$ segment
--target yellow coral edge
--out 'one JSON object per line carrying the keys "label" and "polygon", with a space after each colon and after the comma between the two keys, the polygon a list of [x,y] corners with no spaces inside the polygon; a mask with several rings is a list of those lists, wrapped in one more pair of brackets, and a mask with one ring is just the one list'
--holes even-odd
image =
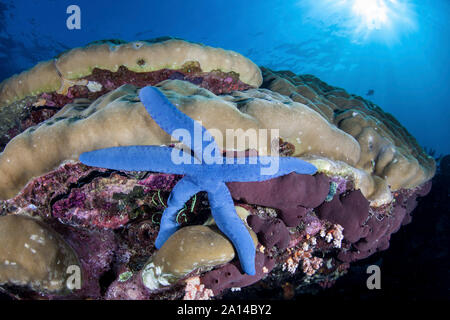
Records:
{"label": "yellow coral edge", "polygon": [[391,189],[384,180],[374,175],[371,175],[364,171],[353,167],[341,161],[334,161],[327,158],[315,157],[316,158],[304,159],[317,167],[319,173],[323,173],[329,176],[340,176],[353,182],[355,189],[360,189],[362,193],[369,201],[371,207],[380,207],[384,205],[390,204],[393,200]]}

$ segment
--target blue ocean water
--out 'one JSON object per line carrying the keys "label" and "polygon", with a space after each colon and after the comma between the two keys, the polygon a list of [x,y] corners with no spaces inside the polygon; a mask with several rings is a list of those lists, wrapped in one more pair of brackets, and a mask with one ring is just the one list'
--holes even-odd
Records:
{"label": "blue ocean water", "polygon": [[[296,73],[313,74],[328,83],[367,98],[395,116],[416,138],[422,146],[436,150],[437,154],[450,154],[450,92],[449,88],[450,26],[450,0],[442,0],[219,0],[163,1],[141,0],[116,1],[96,0],[0,0],[0,81],[14,74],[30,68],[40,61],[49,59],[63,51],[101,39],[141,40],[164,36],[171,36],[237,51],[261,65],[277,70],[288,69]],[[69,30],[66,23],[69,16],[66,9],[71,5],[77,5],[81,11],[80,29]]]}

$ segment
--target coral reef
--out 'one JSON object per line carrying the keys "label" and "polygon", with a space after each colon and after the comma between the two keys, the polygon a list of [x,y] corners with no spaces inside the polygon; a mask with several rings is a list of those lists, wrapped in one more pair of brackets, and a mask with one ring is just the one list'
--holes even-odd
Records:
{"label": "coral reef", "polygon": [[91,75],[95,68],[116,72],[121,65],[134,72],[148,72],[156,70],[167,69],[189,68],[192,63],[205,72],[216,70],[238,73],[243,82],[258,87],[262,81],[261,73],[258,67],[249,60],[235,52],[210,47],[175,39],[171,39],[159,42],[143,41],[117,44],[112,42],[94,43],[82,48],[73,49],[62,54],[53,60],[42,62],[33,68],[20,74],[3,81],[0,85],[0,106],[8,105],[29,95],[35,95],[45,92],[59,91],[65,94],[69,87],[79,83],[87,85],[87,81],[80,81],[81,78]]}
{"label": "coral reef", "polygon": [[[207,191],[212,214],[218,227],[233,243],[237,252],[243,268],[247,274],[254,275],[254,255],[255,249],[249,234],[244,225],[235,212],[233,202],[225,183],[232,181],[263,181],[293,172],[308,174],[313,174],[317,171],[313,165],[294,157],[289,158],[259,157],[260,156],[240,158],[241,162],[233,163],[227,163],[232,158],[227,159],[220,155],[220,151],[214,139],[206,129],[180,111],[155,87],[145,87],[140,90],[139,97],[151,117],[163,130],[172,135],[178,130],[183,129],[193,138],[196,132],[201,132],[202,144],[193,143],[189,142],[193,156],[186,152],[182,151],[183,163],[175,163],[173,159],[174,148],[147,146],[118,147],[86,152],[80,155],[80,161],[87,165],[119,170],[133,170],[162,172],[185,175],[182,179],[175,185],[162,216],[160,231],[155,244],[158,249],[175,233],[179,226],[176,218],[179,210],[194,195],[200,191]],[[264,164],[275,161],[280,163],[274,174],[264,173]],[[211,154],[205,154],[204,150],[212,146]]]}
{"label": "coral reef", "polygon": [[359,190],[353,191],[341,197],[339,196],[334,196],[332,200],[325,202],[317,208],[317,214],[319,218],[327,220],[331,222],[340,224],[344,229],[344,235],[345,239],[352,243],[356,242],[368,233],[370,231],[364,225],[364,224],[368,218],[369,212],[369,203]]}
{"label": "coral reef", "polygon": [[[329,178],[322,174],[318,174],[313,176],[292,173],[281,177],[258,183],[253,182],[239,183],[232,182],[227,184],[232,196],[235,200],[272,208],[276,208],[280,210],[279,215],[286,225],[290,227],[294,227],[298,225],[303,217],[309,209],[317,207],[322,203],[329,192],[330,185]],[[283,194],[283,197],[279,197],[278,194]]]}
{"label": "coral reef", "polygon": [[[392,201],[391,189],[413,188],[428,180],[434,171],[434,160],[427,159],[431,168],[423,167],[410,153],[411,162],[403,162],[394,157],[388,162],[383,163],[387,166],[400,166],[398,171],[407,170],[416,174],[405,180],[406,175],[398,176],[397,171],[383,171],[382,177],[371,169],[361,168],[358,164],[362,153],[360,146],[352,136],[330,124],[316,112],[305,105],[293,101],[289,98],[263,89],[251,89],[243,92],[235,91],[233,95],[217,96],[205,89],[201,89],[190,82],[177,80],[162,81],[158,86],[170,101],[192,118],[201,120],[218,142],[219,148],[224,149],[228,144],[233,145],[235,136],[227,136],[226,129],[237,131],[241,129],[243,139],[254,130],[279,128],[279,135],[285,143],[289,143],[295,147],[293,156],[300,157],[311,162],[322,172],[334,176],[349,177],[355,185],[374,206],[382,206]],[[172,142],[169,135],[158,126],[155,121],[147,116],[144,107],[137,97],[137,87],[125,85],[97,99],[90,106],[85,102],[67,105],[50,119],[28,129],[10,141],[0,156],[0,166],[1,178],[0,197],[6,199],[14,196],[29,180],[52,170],[67,160],[78,160],[78,156],[83,152],[120,145],[168,145]],[[269,141],[265,143],[260,142],[258,153],[263,156],[271,152],[266,148],[273,143],[268,137]],[[238,148],[246,149],[252,147],[247,142]],[[302,140],[301,148],[296,146]],[[409,165],[418,165],[415,169]],[[321,135],[314,134],[317,130]],[[219,112],[222,116],[216,117]]]}
{"label": "coral reef", "polygon": [[[430,192],[435,163],[398,121],[369,101],[327,84],[313,76],[259,68],[240,54],[175,39],[126,43],[122,41],[101,41],[63,53],[58,57],[3,81],[0,86],[0,238],[5,245],[0,251],[0,290],[17,299],[205,299],[261,297],[270,289],[274,298],[289,299],[302,292],[332,287],[352,266],[389,247],[392,235],[410,222],[419,199]],[[201,122],[200,132],[207,135],[207,144],[191,145],[181,136],[172,136],[174,129],[185,128],[192,134],[197,122]],[[268,158],[280,160],[280,172],[262,179],[258,160],[254,171],[247,161]],[[80,266],[81,288],[67,288],[65,270],[70,265]],[[236,224],[242,227],[238,235],[247,234],[250,249],[240,254],[234,237]],[[170,153],[175,150],[194,164],[174,166],[171,162]],[[440,160],[439,177],[448,177],[448,159],[448,155]],[[225,160],[223,165],[198,165],[196,161],[210,161],[210,155]],[[142,87],[155,86],[158,100]],[[270,135],[257,136],[254,144],[252,133],[266,130]],[[212,141],[213,147],[209,155],[203,151]],[[230,157],[244,162],[227,165]],[[310,167],[319,169],[315,173],[301,170]],[[230,232],[224,232],[223,223],[230,224]],[[96,151],[102,161],[93,164]],[[42,238],[51,245],[41,249]],[[294,171],[290,161],[301,166]],[[447,201],[441,193],[439,201]]]}
{"label": "coral reef", "polygon": [[[263,68],[264,83],[262,87],[278,92],[306,105],[320,114],[339,129],[347,133],[353,137],[359,146],[359,156],[355,166],[360,169],[373,174],[375,179],[372,183],[380,183],[379,178],[384,179],[393,191],[403,188],[413,188],[429,180],[435,174],[435,164],[434,159],[425,153],[415,140],[400,124],[392,115],[384,112],[376,105],[360,97],[348,94],[343,89],[331,86],[310,75],[299,76],[289,72],[276,72]],[[298,149],[304,149],[305,145],[290,141]],[[366,197],[370,195],[362,190]]]}

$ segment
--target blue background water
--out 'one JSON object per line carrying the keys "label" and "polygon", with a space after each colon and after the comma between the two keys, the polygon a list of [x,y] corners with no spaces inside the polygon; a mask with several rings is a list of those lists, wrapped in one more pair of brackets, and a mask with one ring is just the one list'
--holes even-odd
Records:
{"label": "blue background water", "polygon": [[[277,70],[288,69],[294,72],[313,74],[332,85],[341,87],[352,93],[365,97],[369,89],[375,90],[368,98],[395,116],[417,139],[422,146],[435,149],[439,153],[450,153],[450,102],[449,78],[450,36],[450,0],[374,0],[385,2],[388,8],[388,23],[367,29],[364,19],[356,15],[352,8],[355,0],[186,0],[182,1],[170,0],[161,1],[141,0],[115,1],[95,0],[13,0],[0,0],[0,80],[31,67],[41,60],[48,60],[64,50],[101,39],[119,38],[129,41],[147,39],[168,35],[240,52],[257,63]],[[77,4],[81,10],[81,30],[67,30],[67,6]]]}

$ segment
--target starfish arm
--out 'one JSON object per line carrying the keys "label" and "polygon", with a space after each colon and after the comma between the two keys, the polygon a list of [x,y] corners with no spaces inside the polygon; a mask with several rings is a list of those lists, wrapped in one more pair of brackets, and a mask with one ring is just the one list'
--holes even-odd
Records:
{"label": "starfish arm", "polygon": [[155,243],[156,248],[161,248],[162,246],[170,236],[178,230],[179,226],[176,220],[178,212],[191,197],[197,193],[201,191],[201,188],[187,177],[184,177],[176,184],[171,193],[167,202],[167,207],[164,211],[162,217],[160,225],[160,229]]}
{"label": "starfish arm", "polygon": [[172,152],[179,152],[179,150],[174,148],[158,146],[124,146],[120,147],[112,147],[83,153],[79,156],[79,160],[86,165],[105,168],[118,170],[139,171],[150,171],[177,174],[185,174],[188,169],[188,165],[180,164],[175,164],[172,160]]}
{"label": "starfish arm", "polygon": [[[184,129],[188,131],[193,142],[192,150],[199,159],[202,159],[203,150],[210,144],[212,143],[214,149],[218,152],[218,148],[211,134],[200,124],[182,112],[168,100],[164,94],[160,90],[155,87],[148,86],[141,89],[139,93],[140,100],[144,105],[147,111],[153,119],[163,130],[172,135],[175,130]],[[194,141],[196,139],[199,141]]]}
{"label": "starfish arm", "polygon": [[237,182],[264,181],[294,172],[300,174],[313,174],[317,172],[317,168],[313,165],[300,159],[293,157],[279,157],[262,156],[258,157],[251,157],[247,158],[244,164],[237,163],[233,164],[223,164],[221,169],[224,181],[227,182]]}
{"label": "starfish arm", "polygon": [[252,238],[243,221],[239,217],[235,211],[234,204],[228,189],[224,183],[220,183],[218,189],[213,192],[208,191],[208,197],[214,219],[218,227],[232,242],[237,252],[243,271],[250,275],[255,275],[255,246]]}

